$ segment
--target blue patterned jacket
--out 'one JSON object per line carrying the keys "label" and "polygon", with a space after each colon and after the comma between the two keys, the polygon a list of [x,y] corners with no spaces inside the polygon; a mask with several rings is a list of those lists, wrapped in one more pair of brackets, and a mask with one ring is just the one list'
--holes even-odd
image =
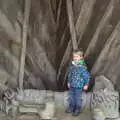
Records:
{"label": "blue patterned jacket", "polygon": [[68,70],[68,82],[70,85],[70,87],[79,88],[83,88],[84,85],[88,85],[89,84],[90,76],[89,72],[88,71],[86,66],[84,65],[80,65],[74,66],[76,65],[71,64]]}

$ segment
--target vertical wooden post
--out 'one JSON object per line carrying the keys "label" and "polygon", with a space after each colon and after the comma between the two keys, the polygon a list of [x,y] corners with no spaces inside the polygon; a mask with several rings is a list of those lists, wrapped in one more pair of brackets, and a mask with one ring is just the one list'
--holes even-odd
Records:
{"label": "vertical wooden post", "polygon": [[77,41],[75,28],[74,24],[73,15],[72,2],[72,0],[67,0],[67,9],[69,22],[70,31],[72,40],[73,50],[77,49],[78,48]]}
{"label": "vertical wooden post", "polygon": [[20,62],[20,66],[19,69],[20,67],[19,72],[19,87],[21,91],[23,89],[23,85],[24,71],[25,59],[26,51],[26,47],[27,35],[29,22],[29,18],[31,5],[31,0],[24,0],[25,2],[24,14],[23,29],[22,33],[22,37],[21,41],[22,39],[21,50]]}

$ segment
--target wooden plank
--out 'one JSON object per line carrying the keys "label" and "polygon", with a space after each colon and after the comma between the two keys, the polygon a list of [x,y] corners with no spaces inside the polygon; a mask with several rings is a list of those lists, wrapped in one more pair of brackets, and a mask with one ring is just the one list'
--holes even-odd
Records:
{"label": "wooden plank", "polygon": [[85,57],[89,55],[91,53],[92,53],[98,40],[99,34],[100,36],[101,31],[103,28],[107,23],[112,15],[113,10],[114,6],[114,0],[111,0],[107,8],[106,9],[106,10],[99,24],[98,25],[98,26],[94,35],[85,53]]}
{"label": "wooden plank", "polygon": [[[82,37],[83,33],[82,33],[83,27],[85,31],[87,25],[86,25],[88,22],[91,16],[94,5],[96,1],[97,0],[93,0],[92,2],[89,0],[84,0],[83,4],[82,5],[80,13],[75,25],[75,28],[77,28],[77,27],[80,23],[80,26],[82,29],[78,28],[80,29],[76,29],[76,33],[78,37],[81,36],[80,38]],[[70,58],[70,54],[72,49],[72,44],[71,40],[69,40],[66,50],[61,61],[61,63],[59,67],[57,76],[57,80],[59,80],[59,78],[61,74],[61,72],[63,67]],[[86,20],[85,24],[83,24],[86,18],[87,16],[87,22]],[[83,18],[83,14],[84,16],[84,19],[81,18]],[[81,39],[79,39],[79,43],[80,41]],[[85,7],[86,6],[88,7]],[[88,9],[85,9],[86,8]]]}
{"label": "wooden plank", "polygon": [[29,19],[31,4],[31,0],[25,0],[25,4],[24,15],[23,25],[22,38],[21,54],[20,59],[20,63],[19,78],[19,87],[21,91],[23,89],[23,85],[24,71],[25,61],[26,49],[27,35],[28,31]]}
{"label": "wooden plank", "polygon": [[57,30],[59,26],[60,15],[61,11],[62,0],[59,0],[59,3],[57,12],[57,16],[56,20],[57,24]]}
{"label": "wooden plank", "polygon": [[[11,62],[12,66],[11,69],[10,67],[7,63],[6,66],[6,67],[10,68],[8,69],[6,70],[9,72],[11,72],[9,73],[15,76],[17,75],[19,68],[19,62],[17,58],[8,50],[1,45],[0,46],[1,50],[5,51],[4,52],[4,56],[1,57],[3,57],[3,61],[5,59],[4,58],[8,60],[10,62]],[[11,71],[9,70],[12,69]],[[4,62],[5,62],[6,61],[4,61]],[[9,64],[10,64],[11,63],[9,63]]]}
{"label": "wooden plank", "polygon": [[76,24],[76,28],[78,40],[78,45],[79,45],[82,39],[82,37],[86,29],[90,19],[92,15],[94,6],[96,2],[96,0],[91,0],[93,1],[89,0],[84,0],[80,13]]}
{"label": "wooden plank", "polygon": [[67,6],[67,12],[68,14],[69,24],[71,36],[72,40],[71,38],[72,42],[73,50],[77,49],[78,48],[77,41],[75,28],[74,23],[74,19],[73,18],[74,16],[73,15],[72,2],[71,0],[67,0],[67,4],[66,2]]}
{"label": "wooden plank", "polygon": [[104,46],[104,47],[101,52],[96,61],[91,71],[92,74],[96,74],[99,70],[100,69],[102,64],[103,64],[106,57],[109,52],[111,45],[115,39],[120,33],[120,21],[119,21],[116,27],[108,39]]}

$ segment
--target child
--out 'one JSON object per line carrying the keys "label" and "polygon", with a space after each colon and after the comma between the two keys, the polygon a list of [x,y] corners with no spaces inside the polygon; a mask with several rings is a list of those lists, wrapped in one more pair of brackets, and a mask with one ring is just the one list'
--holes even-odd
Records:
{"label": "child", "polygon": [[89,72],[88,73],[87,68],[84,61],[83,51],[81,50],[77,50],[73,51],[73,55],[72,53],[73,58],[72,62],[68,71],[68,80],[69,96],[69,106],[66,111],[68,113],[74,113],[71,115],[75,116],[79,115],[80,111],[81,113],[82,96],[82,91],[83,89],[86,90],[88,89],[88,85],[90,77]]}

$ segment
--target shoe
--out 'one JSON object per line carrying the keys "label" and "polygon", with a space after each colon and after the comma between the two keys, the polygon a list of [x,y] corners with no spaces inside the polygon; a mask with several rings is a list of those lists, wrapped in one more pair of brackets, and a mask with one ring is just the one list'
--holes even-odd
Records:
{"label": "shoe", "polygon": [[72,116],[77,116],[81,113],[80,110],[78,110],[74,112],[73,111]]}
{"label": "shoe", "polygon": [[66,113],[70,113],[74,112],[70,109],[65,110]]}

